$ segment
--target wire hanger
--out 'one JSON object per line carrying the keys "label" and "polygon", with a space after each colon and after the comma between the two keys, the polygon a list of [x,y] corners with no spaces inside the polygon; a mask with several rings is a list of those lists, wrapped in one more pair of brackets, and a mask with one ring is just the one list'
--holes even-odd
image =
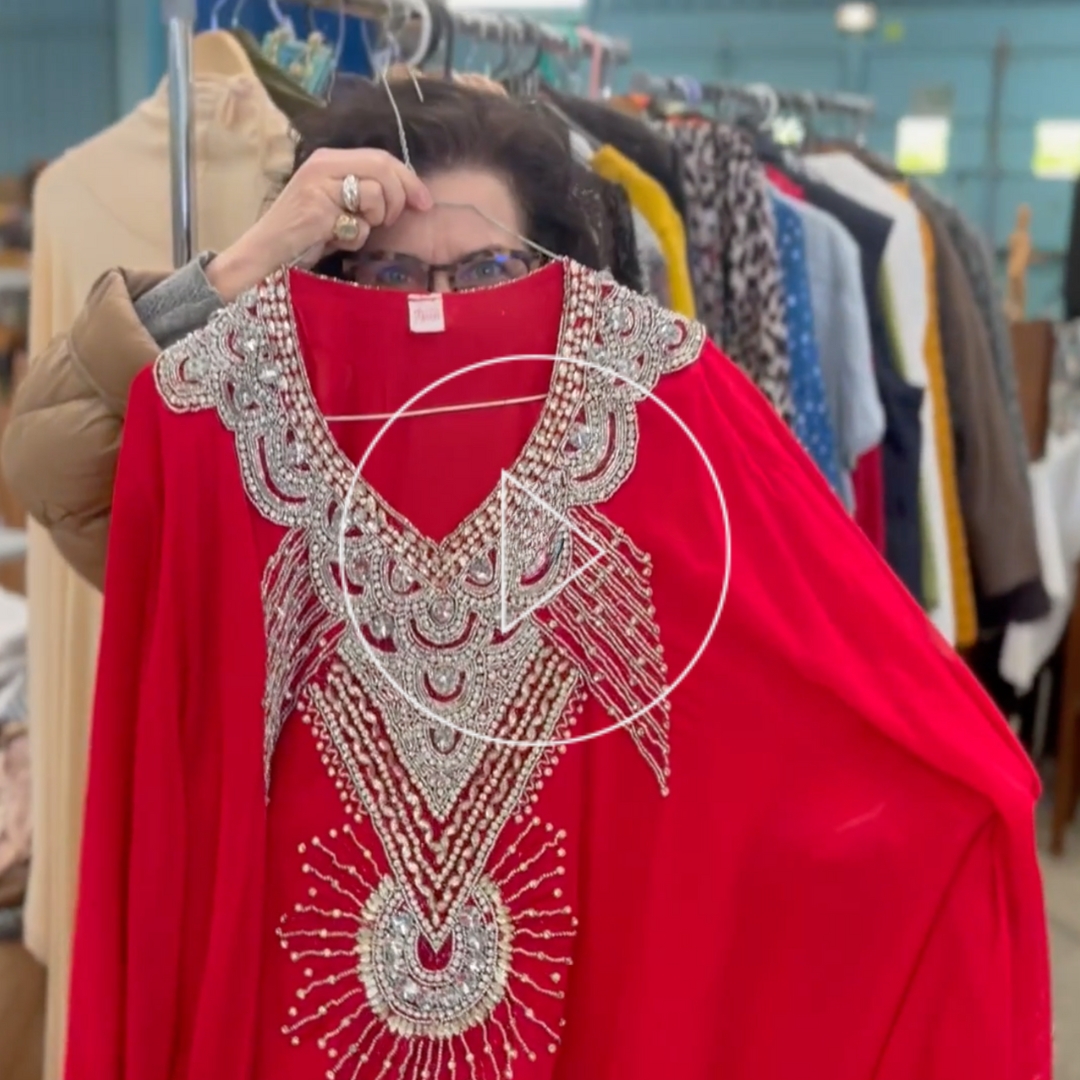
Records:
{"label": "wire hanger", "polygon": [[500,20],[502,24],[502,54],[499,64],[490,74],[491,79],[499,80],[505,75],[510,67],[513,53],[513,46],[520,40],[521,26],[519,20],[504,15]]}
{"label": "wire hanger", "polygon": [[779,112],[779,96],[771,85],[764,83],[749,84],[746,89],[756,101],[761,113],[758,124],[760,130],[769,130],[775,121]]}

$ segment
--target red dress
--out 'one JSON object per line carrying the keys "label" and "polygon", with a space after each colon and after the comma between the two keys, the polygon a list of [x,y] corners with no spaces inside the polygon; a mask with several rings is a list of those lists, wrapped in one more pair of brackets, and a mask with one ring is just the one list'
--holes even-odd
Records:
{"label": "red dress", "polygon": [[[1050,1066],[1046,941],[1032,824],[1037,781],[1002,719],[851,521],[755,389],[691,324],[573,264],[554,265],[507,287],[443,297],[443,331],[412,333],[408,298],[284,272],[167,354],[134,384],[116,488],[76,934],[68,1080],[667,1080],[1046,1080]],[[557,353],[566,360],[505,362],[450,379],[411,408],[514,399],[518,404],[397,419],[324,423],[322,416],[391,413],[433,380],[494,356]]]}

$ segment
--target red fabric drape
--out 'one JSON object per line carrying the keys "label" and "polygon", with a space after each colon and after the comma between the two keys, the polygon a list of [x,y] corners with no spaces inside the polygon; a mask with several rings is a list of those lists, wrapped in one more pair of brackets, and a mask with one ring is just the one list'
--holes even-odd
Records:
{"label": "red fabric drape", "polygon": [[[652,557],[656,615],[673,678],[691,659],[708,627],[729,557],[731,589],[717,632],[672,696],[671,793],[665,798],[625,732],[569,748],[541,793],[537,811],[566,831],[565,899],[579,921],[563,1000],[544,1007],[562,1045],[513,1060],[513,1075],[528,1080],[787,1080],[794,1075],[819,1080],[1043,1080],[1050,1074],[1047,949],[1032,824],[1037,781],[1002,718],[895,579],[754,388],[709,344],[694,365],[661,381],[658,393],[696,435],[721,484],[732,531],[727,549],[720,506],[698,453],[656,401],[641,405],[635,471],[602,511]],[[239,477],[233,440],[212,410],[177,416],[165,407],[148,372],[134,385],[116,489],[75,948],[67,1080],[307,1080],[328,1073],[322,1029],[286,1036],[298,970],[275,937],[281,918],[306,896],[300,847],[343,823],[339,794],[307,726],[291,718],[276,751],[269,809],[263,795],[261,698],[267,670],[260,577],[282,534],[251,506]],[[402,299],[293,275],[293,291],[308,372],[325,413],[393,408],[421,381],[488,355],[538,350],[555,339],[561,274],[557,266],[507,290],[447,298],[448,331],[422,340],[408,333]],[[373,452],[368,475],[387,499],[436,536],[469,509],[519,449],[535,413],[524,405],[498,415],[454,414],[403,421]],[[459,401],[529,392],[543,378],[534,364],[458,386]],[[377,1055],[338,1075],[376,1080],[385,1060]],[[355,456],[369,437],[357,430],[341,437]],[[463,1058],[452,1075],[445,1063],[433,1080],[471,1076]],[[583,726],[605,723],[596,704],[587,704]],[[490,1063],[474,1060],[476,1080],[488,1080]]]}

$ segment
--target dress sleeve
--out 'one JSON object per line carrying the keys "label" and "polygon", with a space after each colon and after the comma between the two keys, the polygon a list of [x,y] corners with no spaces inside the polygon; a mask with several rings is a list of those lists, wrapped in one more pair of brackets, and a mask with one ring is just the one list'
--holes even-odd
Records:
{"label": "dress sleeve", "polygon": [[97,674],[70,998],[66,1080],[119,1080],[128,1075],[125,1019],[130,1004],[129,965],[134,953],[128,934],[131,885],[138,876],[132,857],[136,828],[137,776],[148,732],[139,732],[140,705],[145,686],[143,661],[157,616],[163,507],[159,418],[161,406],[151,379],[142,378],[133,387],[117,475],[107,564],[103,627]]}
{"label": "dress sleeve", "polygon": [[1033,928],[1012,910],[1001,827],[995,819],[979,832],[959,866],[929,932],[888,1038],[876,1080],[954,1080],[958,1077],[976,1077],[980,1080],[1049,1080],[1051,1073],[1049,1046],[1045,1034],[1050,1028],[1048,978],[1032,980],[1024,969],[1034,961],[1045,965],[1045,941],[1022,940]]}

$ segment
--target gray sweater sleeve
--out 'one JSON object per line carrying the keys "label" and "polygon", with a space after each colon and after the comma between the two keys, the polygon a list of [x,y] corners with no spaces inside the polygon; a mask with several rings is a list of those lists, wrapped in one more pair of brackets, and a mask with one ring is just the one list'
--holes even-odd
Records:
{"label": "gray sweater sleeve", "polygon": [[206,277],[205,268],[214,257],[214,253],[203,253],[140,297],[134,305],[139,321],[162,350],[205,325],[213,313],[223,306],[223,302]]}

